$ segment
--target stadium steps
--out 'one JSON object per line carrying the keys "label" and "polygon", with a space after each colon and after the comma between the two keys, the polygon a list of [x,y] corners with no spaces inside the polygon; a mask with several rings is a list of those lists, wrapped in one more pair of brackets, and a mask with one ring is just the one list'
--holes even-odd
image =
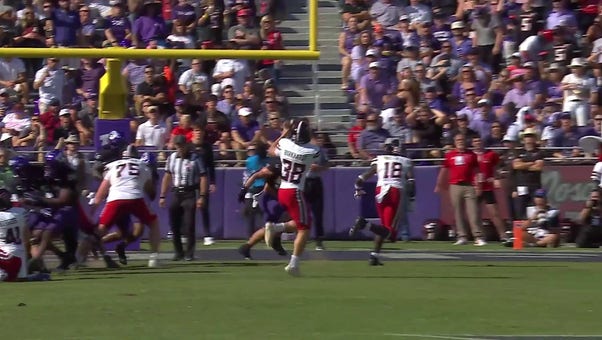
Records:
{"label": "stadium steps", "polygon": [[[314,111],[315,95],[316,93],[312,85],[313,81],[313,61],[287,60],[282,71],[281,88],[288,97],[289,101],[289,111],[292,117],[306,117],[312,119],[323,131],[346,131],[350,125],[349,108],[347,97],[340,89],[340,59],[337,47],[338,37],[341,27],[340,13],[336,0],[319,0],[318,31],[319,31],[318,44],[321,53],[321,57],[317,64],[318,69],[317,86],[319,105],[319,116]],[[287,49],[307,49],[309,42],[309,23],[307,2],[303,0],[287,2],[289,13],[287,19],[280,24],[284,42]]]}

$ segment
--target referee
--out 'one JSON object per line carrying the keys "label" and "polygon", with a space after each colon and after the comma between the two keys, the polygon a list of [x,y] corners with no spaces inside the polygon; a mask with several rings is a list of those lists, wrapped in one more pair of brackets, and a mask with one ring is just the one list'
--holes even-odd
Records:
{"label": "referee", "polygon": [[[209,192],[210,194],[214,193],[216,188],[215,183],[215,167],[213,150],[213,146],[205,140],[205,127],[198,121],[192,124],[192,129],[193,133],[192,136],[193,150],[202,161],[206,168],[209,186]],[[208,195],[205,200],[205,204],[201,208],[202,225],[205,233],[204,241],[204,245],[207,246],[213,245],[215,241],[211,234],[210,227],[211,223],[209,207],[210,203],[210,195]]]}
{"label": "referee", "polygon": [[[195,217],[197,208],[203,208],[206,204],[208,185],[205,165],[197,153],[192,152],[192,146],[186,142],[185,136],[178,135],[172,138],[176,151],[169,156],[166,162],[165,171],[161,186],[161,192],[159,202],[160,207],[164,208],[166,204],[165,195],[171,183],[174,196],[169,208],[169,218],[172,231],[175,254],[173,261],[179,261],[183,259],[191,262],[194,258],[196,239]],[[184,253],[181,236],[183,230],[187,237],[187,249]]]}
{"label": "referee", "polygon": [[329,169],[329,160],[327,154],[327,150],[324,149],[324,136],[321,134],[313,134],[312,143],[320,148],[320,156],[312,166],[306,176],[304,191],[305,196],[310,205],[311,212],[313,216],[314,225],[316,232],[316,250],[324,250],[323,240],[324,238],[323,215],[324,207],[324,194],[323,183],[321,177],[321,173]]}

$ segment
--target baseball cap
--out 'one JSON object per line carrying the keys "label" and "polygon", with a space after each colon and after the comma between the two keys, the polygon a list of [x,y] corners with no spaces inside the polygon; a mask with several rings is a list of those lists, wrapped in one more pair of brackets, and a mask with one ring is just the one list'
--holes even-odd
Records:
{"label": "baseball cap", "polygon": [[536,64],[533,62],[530,61],[523,64],[524,68],[536,68]]}
{"label": "baseball cap", "polygon": [[465,28],[465,26],[463,22],[461,21],[456,21],[452,23],[451,27],[452,31],[454,29],[461,29]]}
{"label": "baseball cap", "polygon": [[4,95],[9,93],[8,92],[6,88],[2,88],[1,90],[0,88],[0,95]]}
{"label": "baseball cap", "polygon": [[379,62],[375,61],[376,62],[372,62],[369,64],[369,68],[378,68],[380,67]]}
{"label": "baseball cap", "polygon": [[248,116],[252,114],[252,112],[249,108],[245,107],[243,107],[239,109],[238,114],[240,116]]}
{"label": "baseball cap", "polygon": [[251,11],[248,9],[242,9],[237,12],[237,17],[249,16],[251,15]]}
{"label": "baseball cap", "polygon": [[175,106],[180,106],[184,105],[185,101],[185,100],[181,98],[177,98],[179,99],[176,99],[175,104]]}
{"label": "baseball cap", "polygon": [[115,6],[120,5],[122,4],[121,0],[110,0],[109,3],[110,6]]}
{"label": "baseball cap", "polygon": [[468,118],[466,114],[462,113],[457,115],[457,120],[467,120]]}
{"label": "baseball cap", "polygon": [[488,99],[480,99],[477,103],[478,106],[486,105],[490,105],[490,103]]}
{"label": "baseball cap", "polygon": [[540,198],[545,198],[547,195],[547,191],[545,189],[541,188],[535,191],[534,196]]}
{"label": "baseball cap", "polygon": [[409,20],[409,16],[404,14],[403,16],[402,14],[399,18],[399,21],[402,21]]}
{"label": "baseball cap", "polygon": [[534,116],[528,113],[526,115],[525,113],[524,120],[527,121],[532,122],[536,120]]}
{"label": "baseball cap", "polygon": [[59,112],[59,116],[63,116],[68,115],[70,114],[68,109],[61,109]]}
{"label": "baseball cap", "polygon": [[88,94],[88,99],[96,99],[98,98],[98,94],[96,93],[91,92],[89,93]]}
{"label": "baseball cap", "polygon": [[374,57],[378,56],[378,51],[375,49],[368,49],[366,53],[367,58],[369,56],[374,56]]}
{"label": "baseball cap", "polygon": [[569,112],[562,112],[560,115],[559,119],[570,119],[568,120],[572,119],[571,113]]}
{"label": "baseball cap", "polygon": [[147,110],[149,111],[147,112],[158,112],[159,110],[158,106],[156,106],[152,105],[154,106],[149,106]]}

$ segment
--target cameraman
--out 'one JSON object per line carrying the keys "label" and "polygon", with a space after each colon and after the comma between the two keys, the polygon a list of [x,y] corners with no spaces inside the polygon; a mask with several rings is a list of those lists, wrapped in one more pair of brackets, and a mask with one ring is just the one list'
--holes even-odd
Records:
{"label": "cameraman", "polygon": [[539,189],[534,192],[534,202],[535,206],[529,209],[529,218],[523,226],[523,241],[525,246],[548,247],[558,247],[560,242],[559,234],[560,232],[560,224],[559,211],[551,207],[547,204],[545,189]]}
{"label": "cameraman", "polygon": [[602,241],[602,208],[600,202],[600,194],[598,189],[594,189],[591,193],[590,197],[580,215],[581,229],[577,237],[576,242],[577,247],[582,248],[599,248]]}

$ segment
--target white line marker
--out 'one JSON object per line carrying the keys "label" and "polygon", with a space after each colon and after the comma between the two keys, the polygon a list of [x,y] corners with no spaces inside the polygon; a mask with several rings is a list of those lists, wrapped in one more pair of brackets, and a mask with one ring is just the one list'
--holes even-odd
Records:
{"label": "white line marker", "polygon": [[460,337],[452,336],[438,335],[416,334],[411,334],[391,333],[387,333],[383,334],[386,336],[403,337],[415,338],[432,339],[455,340],[489,340],[485,338],[467,337]]}

